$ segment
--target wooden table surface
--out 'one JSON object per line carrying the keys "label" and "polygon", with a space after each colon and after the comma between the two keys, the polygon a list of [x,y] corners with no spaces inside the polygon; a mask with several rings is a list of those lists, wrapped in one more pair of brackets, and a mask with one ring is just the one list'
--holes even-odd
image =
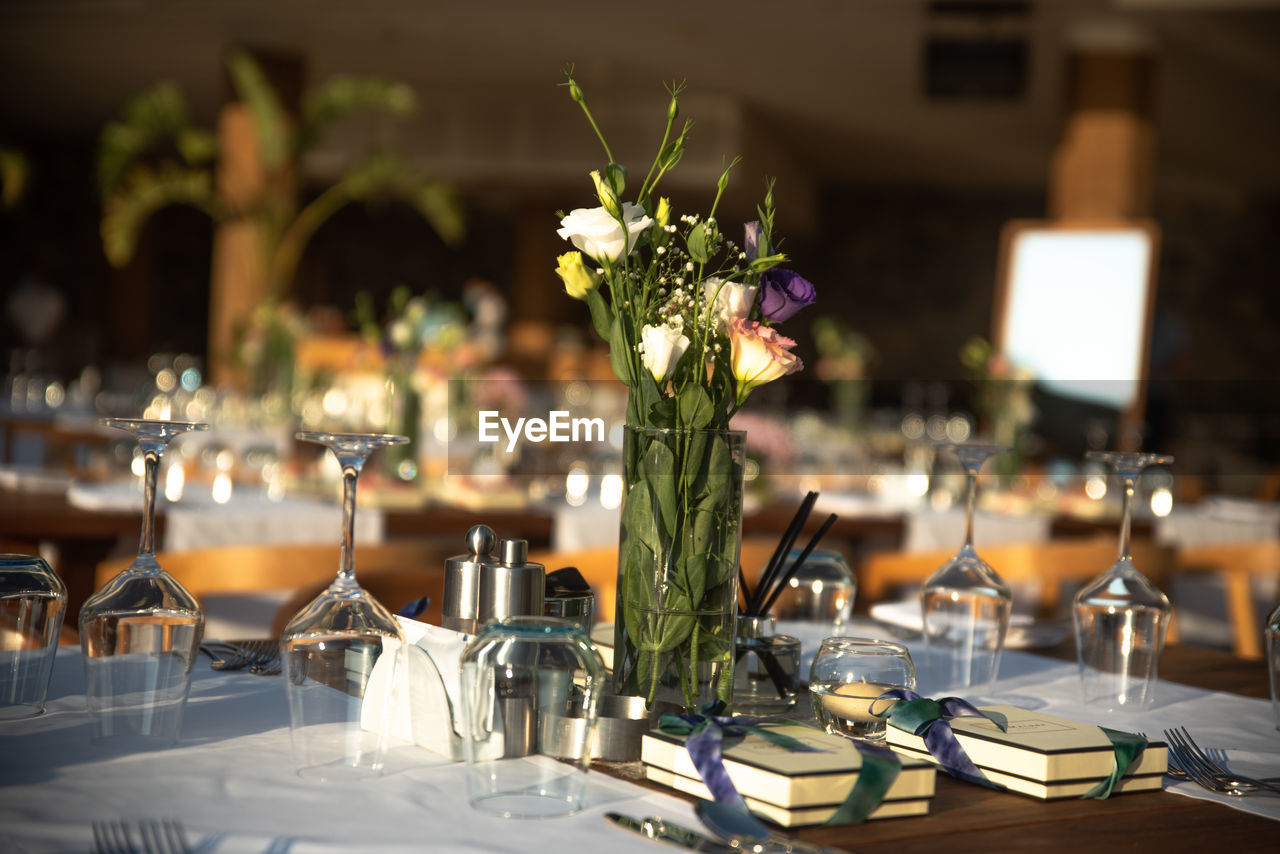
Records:
{"label": "wooden table surface", "polygon": [[[1105,800],[1081,799],[1046,801],[991,790],[957,781],[940,772],[928,816],[873,821],[854,826],[800,828],[791,833],[802,839],[863,854],[966,854],[991,854],[1020,851],[1086,852],[1104,854],[1115,852],[1275,852],[1280,846],[1280,823],[1214,803],[1160,791],[1122,795]],[[1265,663],[1236,658],[1228,653],[1201,647],[1173,645],[1166,648],[1160,667],[1160,678],[1189,685],[1264,698],[1270,697]],[[1058,657],[1074,659],[1074,646],[1068,642],[1049,653]]]}

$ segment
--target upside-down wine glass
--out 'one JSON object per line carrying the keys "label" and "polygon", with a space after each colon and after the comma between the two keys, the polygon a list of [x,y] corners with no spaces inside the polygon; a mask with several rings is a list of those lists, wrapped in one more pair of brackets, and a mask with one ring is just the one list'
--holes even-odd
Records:
{"label": "upside-down wine glass", "polygon": [[[381,447],[406,443],[409,438],[392,434],[299,432],[295,438],[324,445],[334,453],[341,465],[343,481],[343,523],[339,566],[334,581],[287,623],[280,640],[286,680],[294,757],[299,775],[312,779],[344,781],[380,775],[387,743],[387,720],[394,674],[379,683],[387,688],[376,696],[369,690],[375,662],[392,648],[403,648],[404,636],[392,614],[357,584],[354,571],[354,526],[357,483],[368,454]],[[371,720],[365,701],[381,706],[380,716]],[[367,724],[380,720],[382,725],[362,726],[362,713]]]}
{"label": "upside-down wine glass", "polygon": [[959,552],[940,567],[923,583],[921,601],[927,668],[920,681],[931,691],[947,688],[970,688],[985,687],[995,680],[1012,608],[1012,591],[992,567],[975,552],[973,535],[978,473],[987,457],[1009,451],[1009,447],[977,444],[943,444],[940,449],[954,451],[967,475],[967,496],[964,542]]}
{"label": "upside-down wine glass", "polygon": [[102,425],[133,433],[142,452],[144,463],[144,505],[139,552],[133,563],[92,595],[81,608],[79,624],[86,677],[86,691],[94,741],[131,739],[138,748],[164,746],[177,741],[190,686],[192,669],[203,631],[204,612],[193,596],[159,565],[154,555],[154,507],[160,457],[171,439],[182,433],[210,429],[205,423],[110,418],[101,420]]}
{"label": "upside-down wine glass", "polygon": [[1171,607],[1168,598],[1133,566],[1130,548],[1132,500],[1138,478],[1146,466],[1172,464],[1173,456],[1146,453],[1088,452],[1085,458],[1107,463],[1123,482],[1123,499],[1118,560],[1109,569],[1078,592],[1073,602],[1073,619],[1083,698],[1086,702],[1120,706],[1143,706],[1151,702],[1160,657],[1170,619]]}

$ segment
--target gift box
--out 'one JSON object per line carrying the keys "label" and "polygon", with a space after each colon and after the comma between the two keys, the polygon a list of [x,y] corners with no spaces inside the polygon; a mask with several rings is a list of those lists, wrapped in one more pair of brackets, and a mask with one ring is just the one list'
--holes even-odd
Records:
{"label": "gift box", "polygon": [[[802,751],[780,746],[754,734],[725,738],[722,749],[723,767],[751,811],[783,827],[824,823],[835,813],[856,784],[864,757],[851,740],[810,727],[788,724],[766,725],[769,729],[800,741],[811,750]],[[702,798],[712,798],[684,745],[687,736],[654,730],[643,737],[641,753],[647,779]],[[932,765],[915,757],[897,757],[902,767],[880,805],[867,816],[871,819],[927,814],[934,791],[935,770]]]}
{"label": "gift box", "polygon": [[[1115,771],[1117,751],[1113,740],[1102,727],[1011,706],[979,707],[979,711],[1007,720],[1007,732],[988,718],[973,716],[947,718],[958,745],[986,779],[997,787],[1042,799],[1081,797],[1090,793]],[[1111,794],[1160,789],[1167,768],[1168,750],[1165,742],[1151,740],[1116,782]],[[926,747],[924,737],[891,725],[886,730],[888,744],[897,752],[941,765]],[[1140,738],[1132,734],[1117,733],[1123,738]]]}

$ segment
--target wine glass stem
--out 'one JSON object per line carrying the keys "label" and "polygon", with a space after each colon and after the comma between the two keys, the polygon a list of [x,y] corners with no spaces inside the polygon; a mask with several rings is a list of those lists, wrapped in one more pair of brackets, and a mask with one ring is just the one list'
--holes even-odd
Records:
{"label": "wine glass stem", "polygon": [[1124,475],[1123,480],[1122,513],[1119,552],[1119,561],[1131,561],[1131,509],[1135,486],[1135,477]]}
{"label": "wine glass stem", "polygon": [[150,447],[143,443],[142,449],[144,458],[144,502],[141,534],[139,548],[139,555],[149,555],[154,553],[154,514],[155,496],[161,452],[159,448]]}
{"label": "wine glass stem", "polygon": [[974,543],[974,519],[976,503],[977,485],[977,471],[970,467],[966,467],[966,486],[967,494],[966,501],[965,546],[972,549]]}
{"label": "wine glass stem", "polygon": [[356,585],[354,570],[354,527],[357,486],[360,470],[357,466],[343,465],[343,520],[340,559],[340,563],[337,582],[342,586],[352,586]]}

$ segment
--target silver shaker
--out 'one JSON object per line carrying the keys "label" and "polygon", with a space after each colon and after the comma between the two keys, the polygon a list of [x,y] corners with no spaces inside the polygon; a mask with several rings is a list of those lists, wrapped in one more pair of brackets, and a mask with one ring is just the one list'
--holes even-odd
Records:
{"label": "silver shaker", "polygon": [[515,616],[534,616],[543,614],[545,590],[545,565],[527,561],[528,549],[526,540],[504,539],[499,542],[497,553],[481,564],[476,620],[477,628],[492,620],[503,620]]}
{"label": "silver shaker", "polygon": [[475,525],[466,534],[467,553],[454,556],[445,561],[445,572],[442,626],[448,629],[468,634],[475,634],[479,625],[477,621],[481,570],[482,564],[491,558],[497,540],[494,531],[487,525]]}

